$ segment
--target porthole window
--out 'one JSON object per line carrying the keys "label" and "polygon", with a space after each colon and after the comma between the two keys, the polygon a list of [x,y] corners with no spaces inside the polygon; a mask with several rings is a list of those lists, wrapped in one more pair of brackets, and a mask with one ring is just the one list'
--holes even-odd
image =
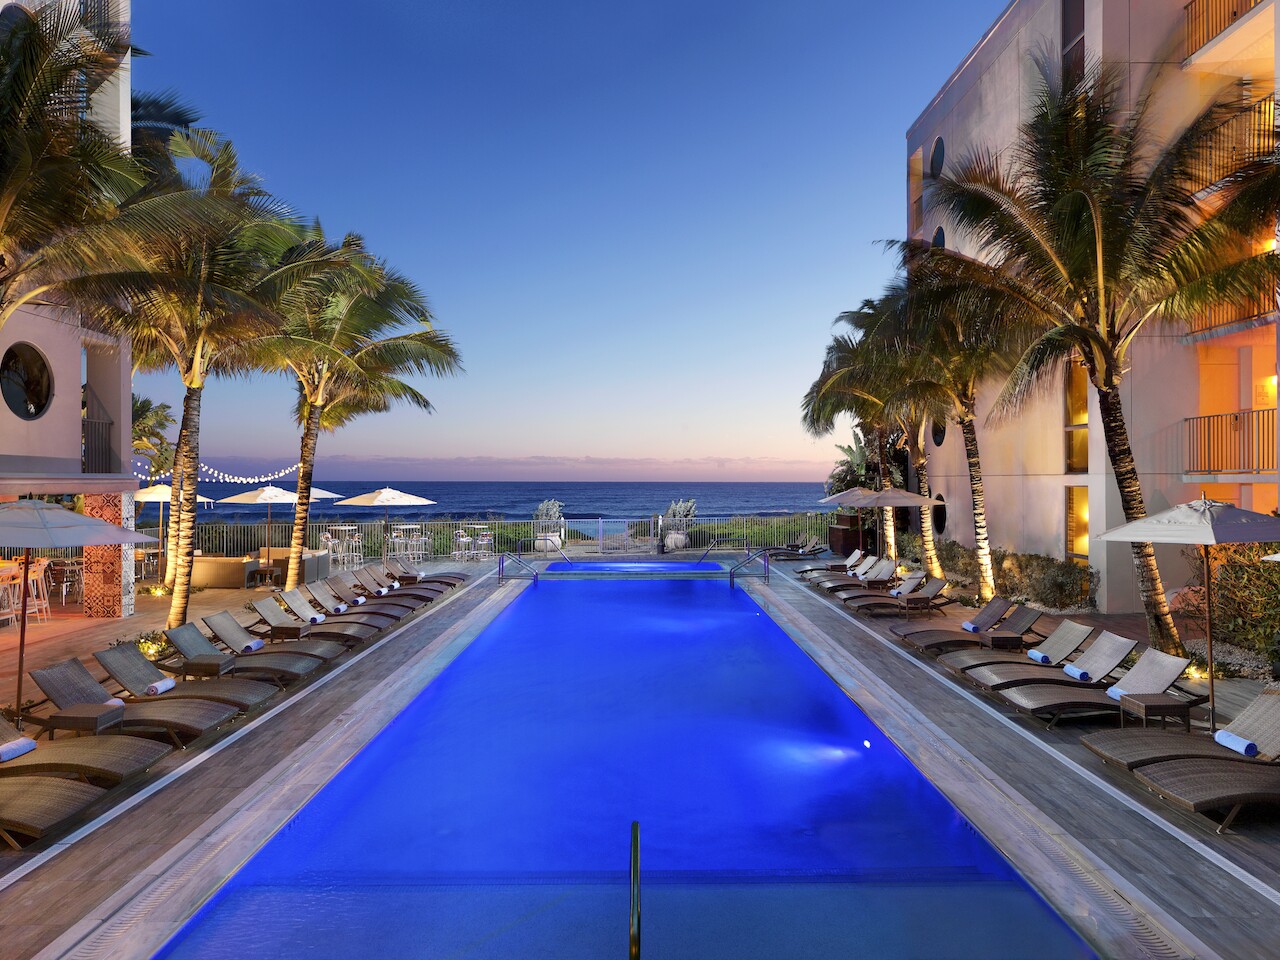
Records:
{"label": "porthole window", "polygon": [[48,407],[53,391],[52,373],[43,355],[32,345],[25,343],[15,343],[6,350],[0,360],[0,393],[9,409],[16,415],[25,420],[34,420],[40,417]]}
{"label": "porthole window", "polygon": [[937,503],[932,509],[932,519],[935,534],[945,533],[947,520],[947,511],[944,498],[940,493],[935,496]]}
{"label": "porthole window", "polygon": [[934,248],[945,248],[946,244],[946,236],[944,228],[939,225],[933,236],[931,244]]}
{"label": "porthole window", "polygon": [[946,435],[946,428],[947,426],[945,421],[933,420],[931,427],[931,437],[935,447],[941,447],[945,441]]}
{"label": "porthole window", "polygon": [[936,179],[942,175],[945,161],[945,144],[943,138],[939,136],[935,140],[931,150],[929,162],[929,172],[931,177]]}

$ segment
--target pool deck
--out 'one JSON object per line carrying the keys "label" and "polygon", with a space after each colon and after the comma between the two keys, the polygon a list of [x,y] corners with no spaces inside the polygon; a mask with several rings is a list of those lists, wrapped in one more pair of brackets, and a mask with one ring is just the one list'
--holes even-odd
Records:
{"label": "pool deck", "polygon": [[[1068,722],[1052,732],[955,683],[945,671],[890,638],[887,621],[856,619],[789,575],[793,565],[777,564],[771,583],[745,582],[757,599],[969,817],[1106,956],[1254,958],[1273,954],[1280,923],[1280,818],[1273,810],[1242,814],[1230,835],[1217,836],[1211,822],[1166,805],[1080,747],[1077,737],[1098,725]],[[526,584],[497,584],[489,566],[469,565],[473,579],[437,607],[350,657],[260,715],[238,720],[229,736],[193,746],[159,764],[146,778],[112,794],[105,822],[88,821],[69,835],[0,858],[0,956],[146,958],[223,879],[450,662]],[[1257,685],[1239,682],[1220,685],[1220,697],[1229,716]],[[199,595],[214,607],[223,598]]]}

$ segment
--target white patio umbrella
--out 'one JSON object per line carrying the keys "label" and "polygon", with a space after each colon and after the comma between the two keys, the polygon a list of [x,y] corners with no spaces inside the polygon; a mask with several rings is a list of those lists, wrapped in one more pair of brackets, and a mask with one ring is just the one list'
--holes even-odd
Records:
{"label": "white patio umbrella", "polygon": [[860,508],[923,507],[936,505],[936,501],[922,495],[898,488],[874,490],[863,488],[853,488],[823,499],[819,503],[831,503]]}
{"label": "white patio umbrella", "polygon": [[383,542],[384,560],[386,551],[387,529],[389,522],[389,511],[391,506],[419,506],[434,505],[436,501],[414,495],[389,487],[385,487],[349,498],[337,501],[338,506],[384,506],[384,531]]}
{"label": "white patio umbrella", "polygon": [[1164,543],[1198,545],[1202,546],[1203,572],[1206,594],[1206,657],[1208,668],[1210,733],[1216,730],[1214,691],[1212,631],[1212,584],[1209,546],[1221,543],[1251,543],[1280,541],[1280,518],[1238,508],[1228,503],[1206,499],[1202,499],[1175,506],[1148,517],[1127,523],[1099,535],[1098,539],[1106,541]]}
{"label": "white patio umbrella", "polygon": [[32,548],[53,548],[132,544],[144,542],[156,542],[156,538],[95,518],[76,513],[59,505],[37,500],[20,500],[0,504],[0,546],[24,548],[21,595],[19,645],[15,707],[16,725],[21,726],[22,691],[25,668],[25,639],[28,609],[31,553]]}
{"label": "white patio umbrella", "polygon": [[230,503],[252,505],[265,505],[267,509],[267,532],[268,546],[270,546],[271,508],[275,504],[296,504],[297,500],[296,492],[284,489],[274,485],[268,485],[247,492],[220,499],[218,503]]}
{"label": "white patio umbrella", "polygon": [[[165,504],[170,503],[172,495],[172,486],[167,484],[153,484],[136,492],[135,501],[144,503],[155,502],[160,504],[160,514],[159,527],[161,534],[160,541],[163,547],[165,533],[164,514]],[[210,504],[215,502],[212,498],[197,495],[197,503]]]}

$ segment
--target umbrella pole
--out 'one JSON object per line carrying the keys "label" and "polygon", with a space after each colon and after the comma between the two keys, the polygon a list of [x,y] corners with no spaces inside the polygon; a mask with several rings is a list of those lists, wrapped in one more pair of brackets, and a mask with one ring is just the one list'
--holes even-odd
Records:
{"label": "umbrella pole", "polygon": [[1204,575],[1206,594],[1206,657],[1208,668],[1209,712],[1210,731],[1211,737],[1216,731],[1216,725],[1214,687],[1214,668],[1212,638],[1212,590],[1209,546],[1205,543],[1203,550]]}
{"label": "umbrella pole", "polygon": [[25,667],[25,648],[29,591],[29,583],[31,548],[27,547],[24,551],[20,615],[19,623],[20,625],[17,672],[17,685],[15,705],[15,728],[22,730],[22,717],[21,712],[22,704],[23,682]]}

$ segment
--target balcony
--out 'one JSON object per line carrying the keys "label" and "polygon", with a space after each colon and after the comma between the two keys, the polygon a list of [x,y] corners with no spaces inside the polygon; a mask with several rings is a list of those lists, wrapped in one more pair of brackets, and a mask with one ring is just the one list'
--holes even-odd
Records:
{"label": "balcony", "polygon": [[1208,134],[1206,148],[1196,160],[1191,173],[1193,188],[1199,190],[1212,186],[1251,163],[1257,162],[1273,153],[1277,143],[1274,94],[1256,102]]}
{"label": "balcony", "polygon": [[1208,475],[1274,473],[1276,469],[1276,410],[1271,408],[1189,418],[1185,420],[1184,475]]}
{"label": "balcony", "polygon": [[1275,296],[1261,296],[1253,300],[1242,303],[1223,303],[1189,319],[1184,342],[1193,342],[1267,323],[1276,312]]}
{"label": "balcony", "polygon": [[1242,17],[1261,4],[1265,0],[1192,0],[1185,7],[1186,36],[1187,46],[1186,55],[1188,59],[1226,30]]}

